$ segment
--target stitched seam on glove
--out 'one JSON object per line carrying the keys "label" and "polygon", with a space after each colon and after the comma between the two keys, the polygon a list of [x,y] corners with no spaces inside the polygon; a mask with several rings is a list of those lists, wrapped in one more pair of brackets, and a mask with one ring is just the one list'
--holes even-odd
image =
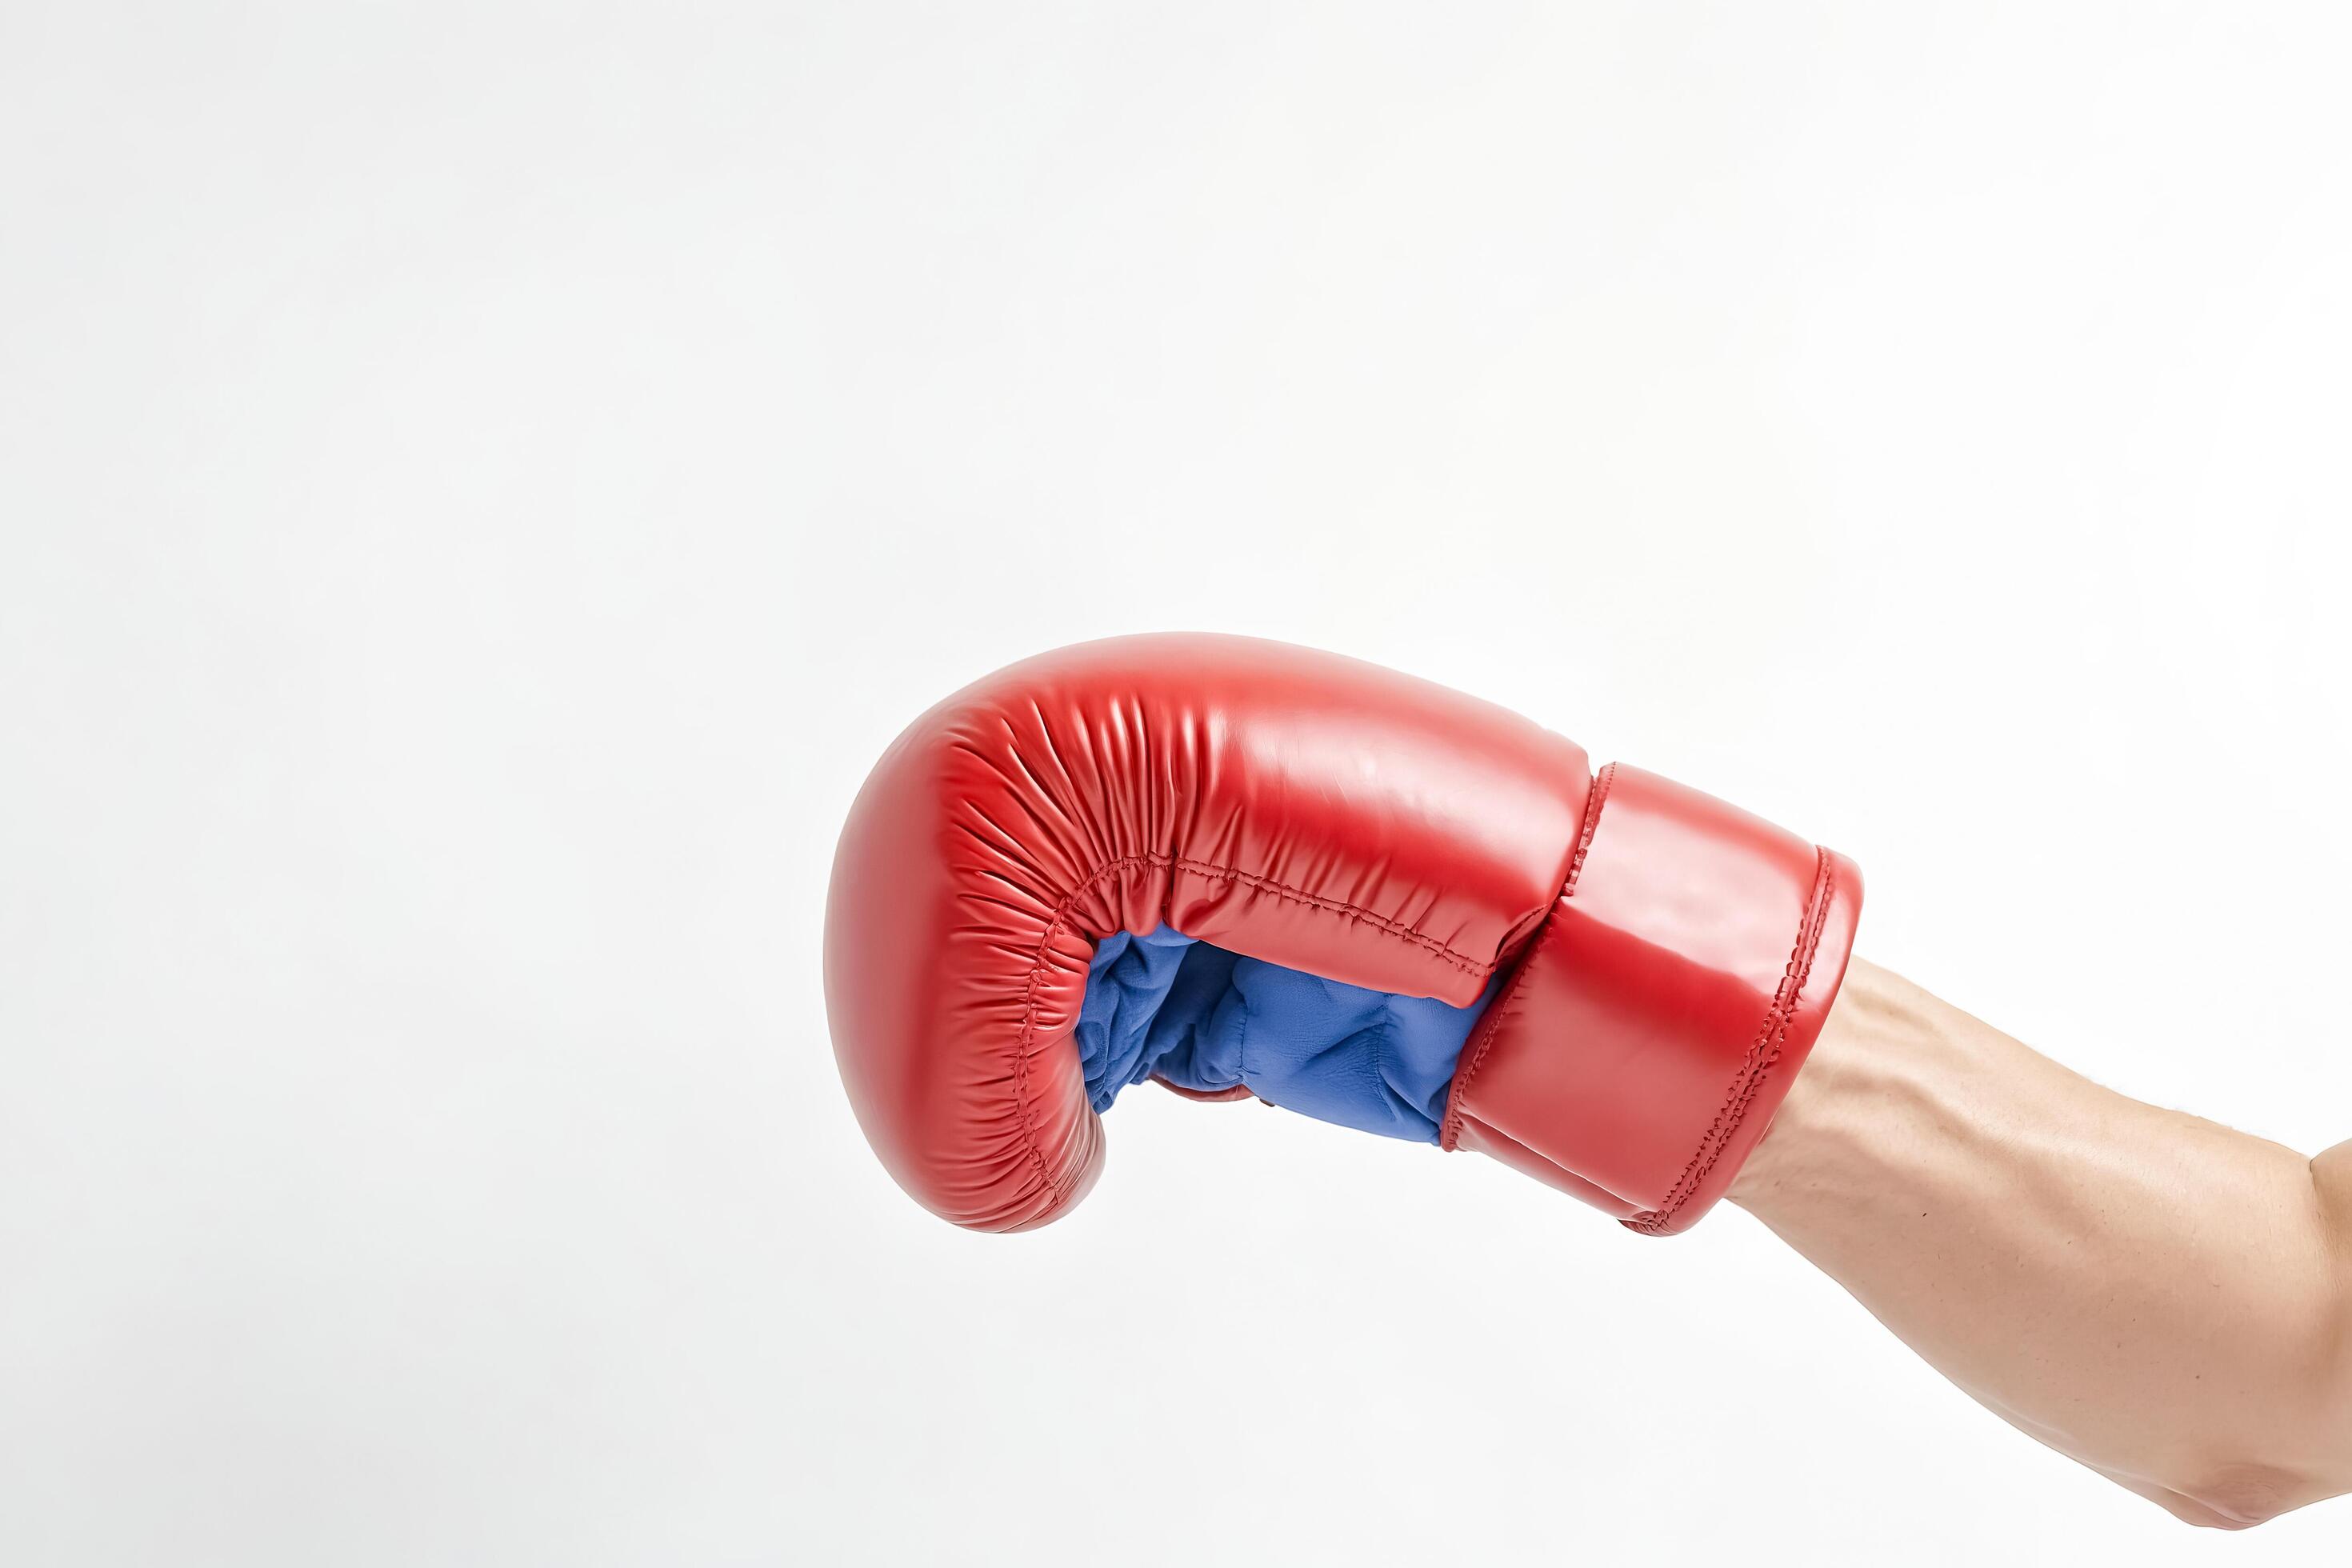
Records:
{"label": "stitched seam on glove", "polygon": [[1238,880],[1247,887],[1327,912],[1370,923],[1388,933],[1422,947],[1473,976],[1482,978],[1494,971],[1496,962],[1475,963],[1432,936],[1360,907],[1319,897],[1231,867],[1221,867],[1171,855],[1149,852],[1109,859],[1085,877],[1059,901],[1040,938],[1024,983],[1024,1008],[1013,1063],[1013,1088],[1024,1142],[1042,1185],[1051,1196],[1047,1213],[1066,1202],[1076,1170],[1064,1182],[1054,1181],[1038,1134],[1036,1110],[1029,1088],[1029,1055],[1034,1037],[1039,989],[1053,942],[1066,925],[1078,900],[1097,883],[1112,875],[1139,868],[1177,870]]}
{"label": "stitched seam on glove", "polygon": [[[1456,1148],[1465,1115],[1468,1090],[1514,999],[1531,971],[1542,938],[1538,935],[1502,994],[1490,1005],[1449,1094],[1449,1110],[1441,1131],[1439,1146],[1449,1152]],[[1618,765],[1612,762],[1595,778],[1584,822],[1558,901],[1571,897],[1591,846]]]}
{"label": "stitched seam on glove", "polygon": [[1812,894],[1778,991],[1753,1043],[1745,1055],[1717,1115],[1682,1174],[1657,1209],[1622,1220],[1629,1228],[1650,1234],[1661,1233],[1711,1173],[1730,1139],[1747,1115],[1769,1072],[1778,1062],[1790,1026],[1798,1009],[1826,922],[1833,879],[1830,853],[1817,847],[1817,875]]}

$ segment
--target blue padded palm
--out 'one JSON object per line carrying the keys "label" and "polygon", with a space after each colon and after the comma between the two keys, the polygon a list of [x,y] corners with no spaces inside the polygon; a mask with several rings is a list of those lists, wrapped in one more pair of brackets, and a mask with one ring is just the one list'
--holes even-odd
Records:
{"label": "blue padded palm", "polygon": [[1162,928],[1142,936],[1117,935],[1101,943],[1093,961],[1076,1032],[1090,1102],[1098,1113],[1108,1109],[1123,1088],[1154,1075],[1192,1090],[1216,1090],[1242,1085],[1265,1100],[1339,1125],[1402,1139],[1435,1142],[1455,1059],[1494,986],[1472,1006],[1371,991],[1242,956]]}

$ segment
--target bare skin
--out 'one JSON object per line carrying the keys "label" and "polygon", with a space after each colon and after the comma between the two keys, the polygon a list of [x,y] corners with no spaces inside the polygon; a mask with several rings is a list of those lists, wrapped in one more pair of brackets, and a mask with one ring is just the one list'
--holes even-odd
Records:
{"label": "bare skin", "polygon": [[2239,1529],[2352,1489],[2352,1142],[2314,1158],[2190,1116],[2147,1106],[2094,1084],[1886,971],[1856,960],[1807,1068],[1729,1195],[1845,1288],[1905,1342],[1974,1398],[2023,1431],[2194,1524]]}

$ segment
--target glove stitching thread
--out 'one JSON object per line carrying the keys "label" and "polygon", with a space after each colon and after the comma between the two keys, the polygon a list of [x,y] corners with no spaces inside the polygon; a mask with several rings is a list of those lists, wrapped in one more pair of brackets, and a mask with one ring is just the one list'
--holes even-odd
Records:
{"label": "glove stitching thread", "polygon": [[1575,849],[1561,896],[1566,897],[1570,895],[1589,853],[1601,811],[1612,785],[1618,764],[1613,762],[1604,766],[1595,780],[1593,798]]}
{"label": "glove stitching thread", "polygon": [[1824,929],[1833,879],[1829,852],[1817,847],[1817,871],[1812,895],[1776,995],[1754,1041],[1744,1057],[1717,1117],[1676,1183],[1657,1208],[1622,1221],[1628,1227],[1645,1234],[1661,1234],[1717,1165],[1725,1147],[1748,1113],[1779,1057],[1801,1000]]}
{"label": "glove stitching thread", "polygon": [[[1480,1020],[1475,1045],[1458,1071],[1449,1096],[1449,1109],[1440,1133],[1439,1146],[1449,1152],[1456,1149],[1465,1115],[1468,1091],[1506,1016],[1534,966],[1540,935],[1505,987]],[[1583,825],[1558,901],[1570,898],[1591,847],[1599,820],[1615,776],[1617,763],[1610,763],[1596,775]]]}
{"label": "glove stitching thread", "polygon": [[1104,879],[1139,868],[1175,870],[1238,881],[1253,889],[1366,923],[1426,950],[1450,964],[1478,979],[1492,973],[1497,963],[1474,962],[1441,942],[1404,924],[1351,904],[1327,899],[1230,867],[1222,867],[1168,854],[1149,852],[1108,859],[1079,881],[1056,905],[1040,938],[1024,983],[1023,1014],[1013,1061],[1013,1089],[1024,1143],[1042,1186],[1051,1195],[1045,1213],[1058,1209],[1066,1200],[1084,1163],[1058,1181],[1054,1178],[1039,1136],[1037,1110],[1029,1088],[1029,1058],[1034,1037],[1040,986],[1053,942],[1067,923],[1079,900]]}

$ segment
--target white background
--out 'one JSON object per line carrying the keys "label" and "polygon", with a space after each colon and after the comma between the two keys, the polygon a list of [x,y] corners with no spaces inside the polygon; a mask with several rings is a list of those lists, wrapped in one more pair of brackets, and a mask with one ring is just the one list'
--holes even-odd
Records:
{"label": "white background", "polygon": [[2352,35],[2333,5],[671,5],[103,6],[57,0],[0,17],[0,1552],[8,1564],[1979,1562],[2340,1562],[2352,1504],[2322,1506],[2236,1540],[2192,1532],[1984,1415],[1741,1213],[1654,1243],[1491,1166],[1255,1110],[1133,1094],[1114,1112],[1107,1178],[1067,1222],[1020,1239],[959,1234],[903,1199],[865,1150],[835,1078],[818,989],[821,906],[835,829],[866,766],[901,723],[958,683],[1042,647],[1141,627],[1236,629],[1331,647],[1475,690],[1851,851],[1871,879],[1861,947],[2107,1082],[2313,1150],[2352,1133],[2344,998],[2352,315]]}

